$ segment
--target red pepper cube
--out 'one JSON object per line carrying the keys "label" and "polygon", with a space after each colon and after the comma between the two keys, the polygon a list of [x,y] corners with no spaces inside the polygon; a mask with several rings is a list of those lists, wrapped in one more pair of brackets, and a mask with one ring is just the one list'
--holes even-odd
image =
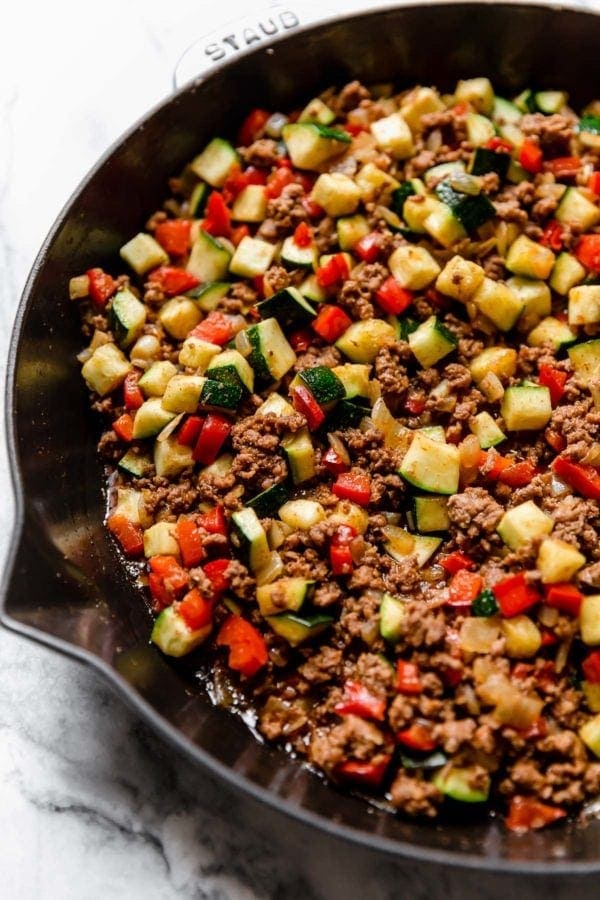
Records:
{"label": "red pepper cube", "polygon": [[189,251],[192,220],[178,218],[161,222],[156,226],[154,234],[157,241],[170,256],[183,256]]}
{"label": "red pepper cube", "polygon": [[524,169],[532,173],[537,173],[542,170],[543,158],[543,154],[541,148],[533,141],[526,138],[521,147],[519,154],[519,162]]}
{"label": "red pepper cube", "polygon": [[311,323],[311,325],[315,332],[328,343],[335,343],[338,339],[351,325],[352,321],[342,308],[336,305],[328,304],[322,304],[316,317]]}
{"label": "red pepper cube", "polygon": [[135,370],[126,375],[123,385],[123,393],[124,405],[128,411],[133,411],[140,408],[144,401],[144,396],[138,385],[139,375]]}
{"label": "red pepper cube", "polygon": [[223,346],[229,342],[233,336],[233,331],[231,320],[223,313],[216,311],[212,311],[206,318],[191,330],[189,336],[196,337],[219,346]]}
{"label": "red pepper cube", "polygon": [[600,196],[600,172],[593,172],[590,177],[588,182],[588,186],[589,190],[593,192],[596,196]]}
{"label": "red pepper cube", "polygon": [[376,292],[376,302],[385,312],[391,315],[397,315],[405,311],[412,303],[415,295],[410,291],[401,287],[394,277],[390,276],[385,280],[381,286]]}
{"label": "red pepper cube", "polygon": [[202,532],[193,520],[189,519],[182,519],[177,523],[176,532],[183,563],[189,568],[199,565],[205,555],[203,547],[203,537]]}
{"label": "red pepper cube", "polygon": [[583,662],[582,665],[582,670],[586,680],[587,681],[592,684],[600,684],[600,650],[596,650],[591,652]]}
{"label": "red pepper cube", "polygon": [[118,541],[124,554],[129,557],[134,558],[139,557],[143,552],[144,547],[143,542],[143,533],[140,526],[121,514],[115,513],[110,516],[107,521],[108,528]]}
{"label": "red pepper cube", "polygon": [[575,256],[585,267],[594,272],[600,272],[600,234],[588,234],[580,237],[575,250]]}
{"label": "red pepper cube", "polygon": [[208,533],[215,534],[228,535],[227,524],[222,506],[216,506],[208,512],[204,513],[199,517],[198,522]]}
{"label": "red pepper cube", "polygon": [[320,287],[329,288],[342,282],[349,277],[349,269],[347,261],[343,253],[338,253],[331,257],[326,264],[318,268],[316,274],[317,281]]}
{"label": "red pepper cube", "polygon": [[547,585],[545,589],[546,594],[545,599],[546,604],[576,618],[580,615],[580,610],[583,599],[583,594],[572,583],[554,583],[556,584]]}
{"label": "red pepper cube", "polygon": [[453,575],[462,570],[471,569],[475,564],[473,560],[466,554],[460,551],[455,551],[443,557],[439,560],[440,564],[445,571]]}
{"label": "red pepper cube", "polygon": [[359,682],[348,680],[344,686],[344,695],[341,701],[334,706],[334,711],[339,715],[355,715],[364,718],[381,721],[385,718],[386,700],[375,695]]}
{"label": "red pepper cube", "polygon": [[176,295],[185,293],[195,287],[200,283],[198,279],[185,270],[170,266],[161,266],[149,273],[148,278],[149,282],[162,290],[166,296],[171,297]]}
{"label": "red pepper cube", "polygon": [[483,584],[483,578],[477,573],[462,569],[454,574],[452,578],[448,589],[449,595],[449,604],[455,606],[470,605],[477,597],[481,591]]}
{"label": "red pepper cube", "polygon": [[131,443],[133,436],[133,419],[129,413],[124,413],[112,423],[112,428],[119,438],[126,443]]}
{"label": "red pepper cube", "polygon": [[346,546],[337,546],[332,544],[330,547],[330,563],[333,576],[350,575],[353,571],[354,567],[354,563],[350,547]]}
{"label": "red pepper cube", "polygon": [[207,200],[204,213],[205,217],[204,221],[202,225],[202,229],[209,234],[215,236],[229,237],[231,233],[231,213],[226,205],[222,195],[217,191],[212,191]]}
{"label": "red pepper cube", "polygon": [[396,740],[400,743],[409,748],[420,752],[429,752],[435,749],[437,745],[435,740],[431,737],[431,731],[429,726],[418,722],[413,722],[410,726],[396,733]]}
{"label": "red pepper cube", "polygon": [[224,558],[211,560],[203,566],[204,573],[211,583],[214,596],[218,599],[230,586],[230,580],[227,574],[231,560]]}
{"label": "red pepper cube", "polygon": [[526,582],[524,573],[517,573],[501,580],[492,589],[500,610],[505,617],[512,617],[525,612],[535,605],[540,602],[540,596],[536,590]]}
{"label": "red pepper cube", "polygon": [[370,501],[371,495],[371,481],[368,475],[361,472],[351,471],[339,474],[332,488],[333,493],[341,499],[345,499],[355,503],[361,506],[367,506]]}
{"label": "red pepper cube", "polygon": [[268,662],[267,648],[263,637],[251,623],[239,616],[233,615],[228,617],[221,628],[216,640],[217,646],[225,646],[229,648],[229,656],[228,663],[230,668],[250,678]]}
{"label": "red pepper cube", "polygon": [[205,420],[200,417],[191,415],[185,420],[181,426],[177,434],[177,440],[180,445],[185,446],[192,446],[196,443]]}
{"label": "red pepper cube", "polygon": [[88,290],[90,298],[98,307],[104,307],[109,298],[116,292],[116,281],[109,275],[100,268],[91,268],[86,273],[88,280]]}
{"label": "red pepper cube", "polygon": [[309,389],[302,385],[299,385],[293,388],[292,397],[292,403],[296,411],[305,416],[309,430],[313,431],[319,428],[325,420],[325,413],[315,399]]}
{"label": "red pepper cube", "polygon": [[294,231],[293,240],[296,245],[301,248],[304,248],[310,245],[313,239],[311,228],[307,224],[306,222],[300,222]]}
{"label": "red pepper cube", "polygon": [[376,787],[380,785],[384,778],[392,756],[387,754],[380,758],[377,762],[369,762],[351,759],[339,763],[335,770],[335,776],[344,780],[348,780],[356,783],[371,787]]}
{"label": "red pepper cube", "polygon": [[246,117],[240,127],[237,138],[238,145],[244,146],[248,146],[254,142],[262,133],[267,122],[271,114],[266,110],[259,108],[254,108]]}
{"label": "red pepper cube", "polygon": [[504,468],[498,473],[498,480],[503,483],[515,488],[525,486],[530,483],[538,471],[536,467],[532,461],[528,459],[526,460],[511,464]]}
{"label": "red pepper cube", "polygon": [[370,263],[375,262],[379,257],[381,253],[381,235],[377,232],[371,232],[360,239],[353,247],[353,252],[363,261]]}
{"label": "red pepper cube", "polygon": [[322,463],[330,473],[336,476],[340,474],[348,471],[350,467],[334,449],[331,447],[322,455]]}
{"label": "red pepper cube", "polygon": [[216,413],[209,413],[206,418],[192,454],[193,459],[205,465],[210,465],[215,461],[223,445],[227,439],[231,431],[231,421],[224,416]]}
{"label": "red pepper cube", "polygon": [[600,475],[595,467],[574,462],[566,457],[558,456],[552,464],[552,469],[555,474],[569,485],[576,491],[589,499],[600,500]]}
{"label": "red pepper cube", "polygon": [[193,630],[199,629],[209,624],[212,619],[213,607],[211,601],[203,597],[197,588],[194,588],[186,594],[180,603],[177,610],[179,615],[183,618],[188,627]]}
{"label": "red pepper cube", "polygon": [[409,695],[417,695],[421,693],[422,687],[418,665],[401,660],[397,660],[397,670],[396,689],[401,693]]}

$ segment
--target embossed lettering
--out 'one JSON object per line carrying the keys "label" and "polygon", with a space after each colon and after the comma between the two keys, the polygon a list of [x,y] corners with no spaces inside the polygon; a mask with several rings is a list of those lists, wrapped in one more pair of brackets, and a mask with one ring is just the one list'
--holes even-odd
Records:
{"label": "embossed lettering", "polygon": [[224,48],[218,44],[212,43],[207,45],[204,49],[204,53],[211,58],[212,61],[217,61],[224,58],[226,54],[226,52]]}
{"label": "embossed lettering", "polygon": [[279,18],[284,29],[288,30],[299,25],[299,20],[295,13],[290,10],[285,10],[280,14]]}
{"label": "embossed lettering", "polygon": [[275,35],[278,31],[278,27],[275,21],[271,17],[267,21],[271,28],[267,28],[266,24],[262,22],[258,24],[265,35]]}
{"label": "embossed lettering", "polygon": [[228,35],[223,38],[223,43],[229,44],[234,50],[240,50],[239,46],[236,42],[235,35]]}
{"label": "embossed lettering", "polygon": [[243,37],[245,42],[248,46],[256,42],[260,42],[261,38],[253,29],[249,28],[245,28],[243,32]]}

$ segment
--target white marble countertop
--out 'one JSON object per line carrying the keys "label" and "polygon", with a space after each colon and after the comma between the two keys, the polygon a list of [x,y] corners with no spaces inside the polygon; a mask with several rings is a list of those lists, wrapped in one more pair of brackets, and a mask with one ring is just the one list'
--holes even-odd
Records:
{"label": "white marble countertop", "polygon": [[[259,898],[430,898],[432,885],[450,899],[499,896],[493,888],[483,889],[475,876],[464,875],[458,882],[446,872],[373,863],[361,853],[290,824],[276,836],[260,829],[261,808],[233,796],[164,746],[91,671],[0,629],[0,896],[17,900],[65,900],[201,898],[240,900]],[[169,92],[174,63],[192,40],[248,7],[240,0],[223,0],[218,5],[204,0],[180,0],[172,5],[160,0],[105,0],[100,4],[55,0],[51,3],[22,0],[5,13],[0,41],[0,372],[3,379],[12,319],[24,281],[38,248],[60,207],[99,155],[140,115]],[[0,511],[0,552],[4,556],[13,515],[4,443],[0,445],[3,502]],[[348,0],[337,8],[361,7],[361,3]],[[557,886],[546,891],[548,897],[559,897]]]}

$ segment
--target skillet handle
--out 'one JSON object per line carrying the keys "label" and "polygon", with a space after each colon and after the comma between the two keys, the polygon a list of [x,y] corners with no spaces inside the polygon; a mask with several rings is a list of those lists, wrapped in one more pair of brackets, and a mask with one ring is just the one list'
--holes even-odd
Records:
{"label": "skillet handle", "polygon": [[198,39],[186,49],[176,64],[173,76],[173,82],[175,90],[190,81],[201,77],[216,64],[226,61],[246,50],[253,49],[258,45],[269,43],[299,27],[322,17],[317,8],[308,3],[282,0],[276,0],[272,5],[225,24]]}

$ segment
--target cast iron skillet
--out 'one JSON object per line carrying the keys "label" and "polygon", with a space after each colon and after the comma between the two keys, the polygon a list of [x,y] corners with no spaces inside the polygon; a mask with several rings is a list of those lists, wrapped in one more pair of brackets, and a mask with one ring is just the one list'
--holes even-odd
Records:
{"label": "cast iron skillet", "polygon": [[600,873],[600,822],[581,828],[568,826],[522,837],[510,836],[493,819],[452,821],[437,826],[405,821],[337,790],[278,750],[259,744],[239,719],[212,705],[185,667],[168,663],[148,642],[150,619],[141,597],[137,598],[103,526],[102,471],[95,450],[99,424],[90,410],[75,355],[81,347],[78,314],[67,298],[68,277],[97,264],[118,271],[117,249],[139,229],[164,196],[166,181],[216,133],[233,133],[245,111],[257,105],[286,109],[327,85],[358,77],[368,83],[393,79],[399,86],[421,82],[450,88],[458,78],[487,74],[502,93],[513,94],[526,85],[568,88],[575,108],[600,92],[593,78],[600,41],[600,19],[587,12],[538,6],[476,4],[409,6],[375,11],[297,31],[215,67],[208,78],[184,87],[135,126],[90,173],[62,212],[36,259],[19,309],[10,352],[7,394],[9,446],[18,510],[3,598],[2,622],[14,631],[93,665],[148,723],[196,762],[283,812],[368,847],[409,858],[507,871]]}

